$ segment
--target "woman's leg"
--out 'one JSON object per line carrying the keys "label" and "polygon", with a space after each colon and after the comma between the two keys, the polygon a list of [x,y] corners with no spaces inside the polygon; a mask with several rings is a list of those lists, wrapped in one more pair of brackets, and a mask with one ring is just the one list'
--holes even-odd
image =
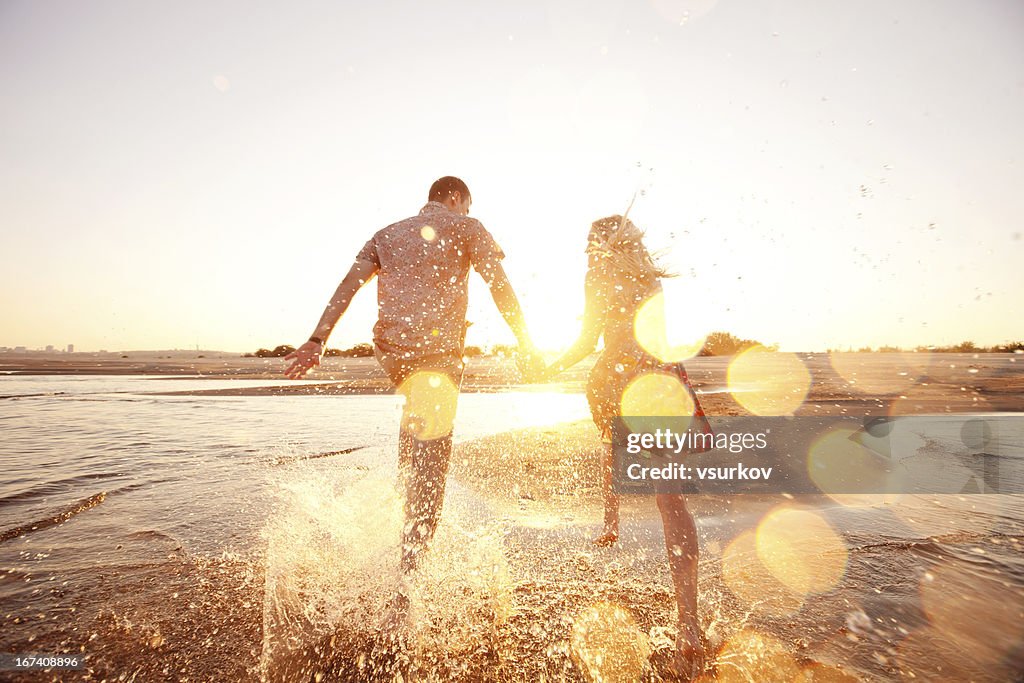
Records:
{"label": "woman's leg", "polygon": [[602,466],[602,486],[604,505],[604,526],[602,534],[593,540],[596,545],[603,546],[609,546],[617,542],[619,529],[619,498],[613,488],[613,447],[610,443],[605,445]]}
{"label": "woman's leg", "polygon": [[677,602],[679,635],[677,642],[676,665],[681,675],[694,676],[703,668],[704,651],[698,613],[697,592],[698,546],[695,523],[685,504],[684,496],[676,494],[657,494],[656,499],[662,518],[668,559]]}

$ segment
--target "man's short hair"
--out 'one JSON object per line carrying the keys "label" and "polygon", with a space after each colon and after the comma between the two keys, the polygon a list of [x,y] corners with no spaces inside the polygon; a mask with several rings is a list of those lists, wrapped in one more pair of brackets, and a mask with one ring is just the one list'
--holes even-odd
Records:
{"label": "man's short hair", "polygon": [[458,178],[453,176],[445,176],[434,182],[430,188],[429,192],[428,201],[442,202],[451,197],[457,190],[464,197],[470,196],[470,192],[468,187],[465,182]]}

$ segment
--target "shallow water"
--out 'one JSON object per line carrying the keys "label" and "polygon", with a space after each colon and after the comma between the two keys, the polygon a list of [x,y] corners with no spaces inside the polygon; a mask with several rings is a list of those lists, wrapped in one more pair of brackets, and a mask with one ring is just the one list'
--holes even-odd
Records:
{"label": "shallow water", "polygon": [[[598,550],[587,543],[596,528],[596,512],[577,503],[533,505],[529,518],[509,516],[455,480],[449,481],[444,520],[428,563],[413,587],[413,642],[400,657],[380,645],[377,629],[397,580],[397,538],[402,516],[393,489],[399,399],[392,396],[207,397],[157,395],[151,392],[269,384],[263,381],[116,377],[6,377],[0,384],[0,449],[0,652],[84,652],[88,671],[52,673],[53,680],[130,677],[140,680],[296,678],[319,670],[366,678],[391,676],[397,669],[443,680],[621,680],[623,676],[660,677],[673,634],[674,606],[657,513],[649,500],[634,500],[624,509],[622,541],[615,549]],[[1024,665],[1022,535],[1024,504],[1020,495],[922,496],[846,507],[824,498],[728,501],[721,513],[700,517],[702,618],[718,657],[714,672],[722,680],[771,679],[769,672],[837,668],[866,679],[1005,680]],[[455,439],[462,441],[525,426],[587,418],[585,399],[576,394],[511,392],[462,395]],[[794,523],[821,520],[836,538],[821,544],[802,574],[786,574],[771,563]],[[613,634],[596,649],[628,668],[610,672],[591,656],[597,632]],[[765,517],[780,501],[813,517]]]}

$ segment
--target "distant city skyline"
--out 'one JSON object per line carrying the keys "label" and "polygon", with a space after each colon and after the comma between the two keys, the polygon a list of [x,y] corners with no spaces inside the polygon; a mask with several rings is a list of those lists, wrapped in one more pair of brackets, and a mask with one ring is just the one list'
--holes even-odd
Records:
{"label": "distant city skyline", "polygon": [[[631,215],[677,277],[665,282],[672,338],[687,341],[717,329],[792,351],[865,347],[1004,343],[1020,336],[1024,198],[1024,3],[931,1],[790,3],[701,0],[415,4],[310,2],[255,8],[242,0],[164,5],[120,1],[54,4],[11,0],[0,5],[0,174],[0,343],[36,347],[71,338],[78,350],[204,348],[242,352],[304,341],[357,251],[377,229],[418,211],[434,178],[451,173],[465,178],[474,194],[473,210],[507,253],[505,264],[539,346],[564,349],[577,334],[583,306],[584,243],[590,221],[623,210],[638,192]],[[513,341],[478,277],[472,277],[467,343],[483,346]],[[369,340],[377,309],[373,283],[358,295],[328,344],[341,349]]]}

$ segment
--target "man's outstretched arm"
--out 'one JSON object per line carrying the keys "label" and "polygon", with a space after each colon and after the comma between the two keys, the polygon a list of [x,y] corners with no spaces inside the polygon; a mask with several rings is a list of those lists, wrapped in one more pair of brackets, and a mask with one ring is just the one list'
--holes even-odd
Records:
{"label": "man's outstretched arm", "polygon": [[493,262],[478,271],[488,285],[494,303],[517,339],[521,354],[520,369],[529,378],[541,370],[544,364],[534,348],[519,301],[500,262]]}
{"label": "man's outstretched arm", "polygon": [[[293,361],[284,374],[291,379],[300,379],[313,367],[320,364],[320,356],[327,340],[337,322],[347,309],[358,290],[373,278],[378,270],[378,265],[370,261],[357,259],[337,288],[325,309],[310,339],[284,358]],[[314,339],[320,340],[318,344]]]}

